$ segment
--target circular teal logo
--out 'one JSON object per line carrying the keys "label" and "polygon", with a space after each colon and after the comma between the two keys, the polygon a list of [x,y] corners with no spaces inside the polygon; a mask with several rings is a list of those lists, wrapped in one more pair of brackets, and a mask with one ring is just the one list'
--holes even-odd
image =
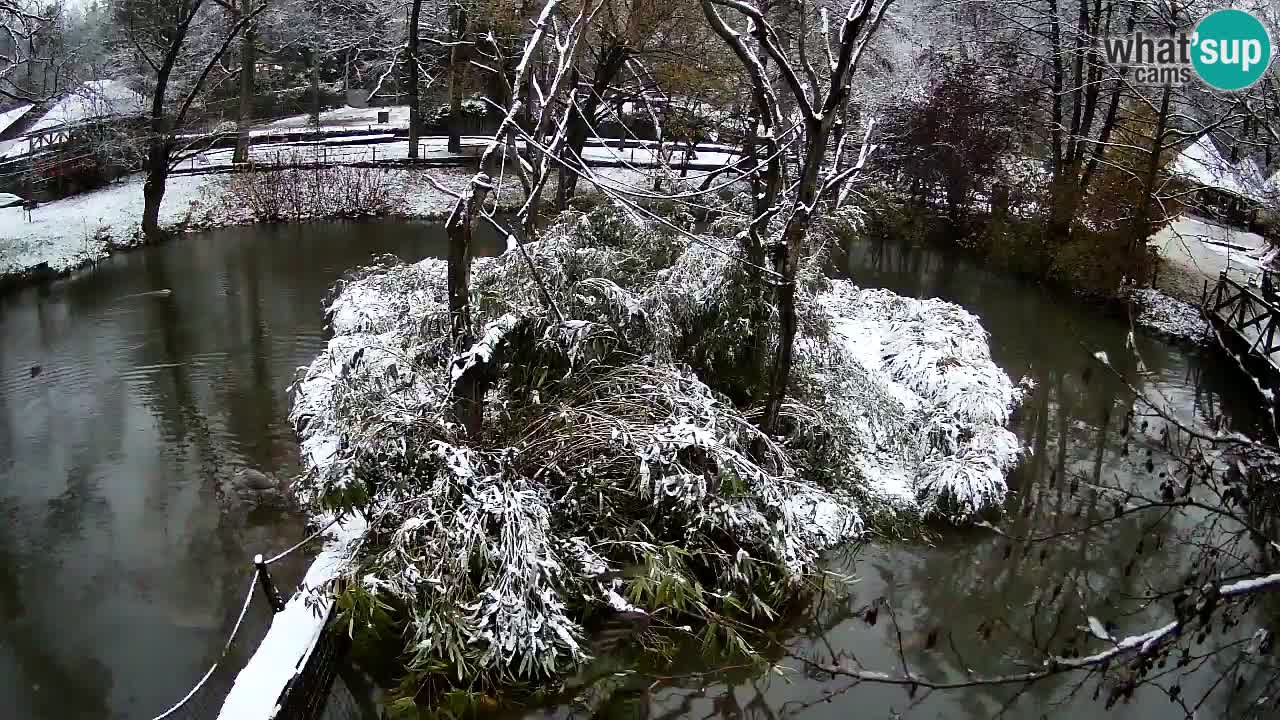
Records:
{"label": "circular teal logo", "polygon": [[1192,65],[1201,79],[1216,90],[1231,91],[1243,89],[1255,83],[1269,67],[1272,49],[1268,33],[1260,21],[1248,12],[1232,9],[1213,11],[1197,24],[1193,40]]}

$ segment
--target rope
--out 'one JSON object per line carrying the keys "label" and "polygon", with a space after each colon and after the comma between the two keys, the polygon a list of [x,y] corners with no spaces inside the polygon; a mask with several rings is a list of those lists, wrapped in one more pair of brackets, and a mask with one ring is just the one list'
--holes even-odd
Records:
{"label": "rope", "polygon": [[[226,657],[242,625],[252,601],[260,575],[259,569],[255,566],[241,610],[217,660],[213,663],[202,677],[181,700],[160,715],[156,716],[151,720],[165,720],[187,704],[201,689],[211,677],[219,665]],[[263,565],[269,565],[289,555],[326,532],[339,521],[336,517],[325,526],[301,541],[265,561]]]}
{"label": "rope", "polygon": [[182,699],[163,713],[157,716],[152,720],[164,720],[180,709],[195,696],[198,691],[202,688],[212,675],[220,663],[226,656],[242,624],[252,600],[259,573],[256,568],[252,575],[243,605],[236,622],[225,644],[219,657],[210,667],[203,676]]}
{"label": "rope", "polygon": [[310,536],[304,539],[293,546],[276,555],[265,561],[264,565],[270,565],[292,553],[304,545],[314,540],[327,531],[338,522],[338,518],[336,517],[322,528],[318,530]]}

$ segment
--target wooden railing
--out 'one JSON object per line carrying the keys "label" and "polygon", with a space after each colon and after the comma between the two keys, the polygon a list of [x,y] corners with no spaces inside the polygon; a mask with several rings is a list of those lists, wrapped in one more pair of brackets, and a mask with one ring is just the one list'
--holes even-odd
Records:
{"label": "wooden railing", "polygon": [[1275,367],[1277,360],[1271,356],[1280,350],[1280,345],[1277,341],[1277,328],[1280,324],[1280,301],[1270,272],[1264,272],[1261,289],[1250,287],[1228,277],[1223,273],[1213,291],[1207,299],[1206,312],[1219,329],[1233,332],[1246,349],[1247,354],[1262,357]]}

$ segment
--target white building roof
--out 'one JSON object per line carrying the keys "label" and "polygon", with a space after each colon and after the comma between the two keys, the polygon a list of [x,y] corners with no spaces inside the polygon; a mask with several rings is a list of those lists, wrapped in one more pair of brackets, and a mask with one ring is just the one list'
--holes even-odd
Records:
{"label": "white building roof", "polygon": [[[142,95],[128,87],[123,81],[108,79],[87,81],[53,105],[27,132],[28,136],[47,135],[52,130],[98,119],[139,114],[145,109]],[[12,158],[27,154],[33,150],[33,140],[29,137],[17,143],[3,154],[5,158]],[[55,133],[48,140],[55,144],[66,140],[66,133]]]}

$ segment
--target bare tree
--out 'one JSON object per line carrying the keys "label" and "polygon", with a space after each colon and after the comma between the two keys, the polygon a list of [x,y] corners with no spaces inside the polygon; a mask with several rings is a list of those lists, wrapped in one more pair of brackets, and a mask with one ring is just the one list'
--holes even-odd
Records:
{"label": "bare tree", "polygon": [[[862,169],[862,161],[846,170],[824,176],[833,129],[848,95],[850,79],[892,0],[854,0],[833,38],[823,35],[821,42],[827,61],[820,79],[803,40],[797,44],[795,59],[783,46],[776,25],[760,6],[743,0],[701,0],[709,24],[740,60],[753,93],[753,114],[759,126],[754,133],[770,162],[762,183],[764,193],[757,192],[756,214],[743,237],[749,259],[763,256],[764,235],[774,218],[785,218],[779,240],[771,243],[771,262],[777,277],[776,302],[780,325],[777,350],[772,364],[762,425],[766,432],[776,432],[782,404],[787,392],[797,327],[796,279],[806,237],[821,202],[829,201],[845,181]],[[796,155],[794,189],[783,190],[784,165],[789,156],[777,153],[779,137],[788,121],[793,119],[800,149]],[[741,16],[751,29],[751,40],[732,28],[722,14],[724,10]],[[767,71],[765,61],[773,61],[778,81]],[[788,117],[782,100],[795,111]],[[837,156],[844,152],[844,147],[834,148]],[[815,8],[802,6],[801,11],[813,12]]]}
{"label": "bare tree", "polygon": [[[449,17],[449,106],[449,130],[447,150],[451,153],[461,153],[462,99],[465,65],[468,54],[468,45],[465,41],[469,26],[467,8],[461,3],[450,4]],[[528,51],[535,52],[538,48],[535,46]]]}
{"label": "bare tree", "polygon": [[[60,79],[70,58],[58,56],[58,50],[61,45],[61,23],[62,8],[57,5],[41,5],[20,0],[0,0],[0,97],[27,102],[40,102],[54,96],[62,87]],[[51,83],[46,75],[50,69],[54,75]],[[36,70],[41,71],[40,82],[36,82]]]}
{"label": "bare tree", "polygon": [[[237,120],[238,131],[236,147],[233,156],[233,162],[242,163],[249,161],[250,129],[253,121],[255,96],[256,52],[256,34],[254,30],[254,24],[250,23],[243,30],[240,44],[239,93],[239,106]],[[253,11],[252,0],[240,0],[240,4],[235,10],[236,16],[245,16]]]}
{"label": "bare tree", "polygon": [[[183,125],[216,68],[219,83],[233,76],[220,63],[232,43],[266,6],[264,2],[244,13],[224,31],[217,30],[211,3],[201,0],[118,0],[115,9],[117,24],[127,51],[139,61],[149,93],[148,125],[142,230],[149,237],[160,236],[159,213],[173,159],[175,130]],[[173,103],[168,92],[177,85],[180,99]]]}
{"label": "bare tree", "polygon": [[419,95],[419,46],[420,18],[422,7],[422,0],[411,0],[409,19],[407,29],[407,60],[408,64],[407,77],[409,104],[409,141],[408,156],[410,160],[417,159],[419,152],[420,115],[421,105]]}

